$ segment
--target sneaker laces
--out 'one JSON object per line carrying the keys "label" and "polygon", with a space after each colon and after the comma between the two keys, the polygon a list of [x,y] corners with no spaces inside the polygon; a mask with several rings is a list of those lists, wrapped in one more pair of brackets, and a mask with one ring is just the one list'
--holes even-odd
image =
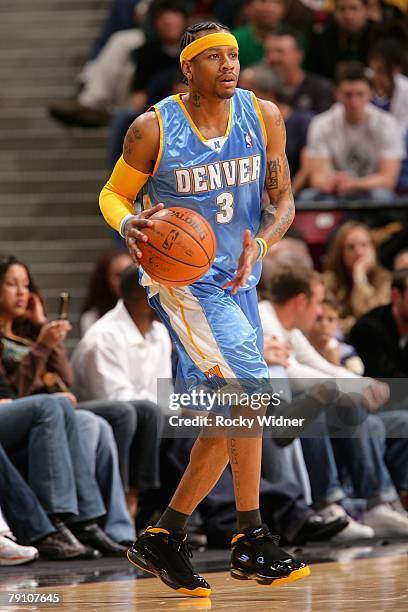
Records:
{"label": "sneaker laces", "polygon": [[280,541],[280,536],[278,535],[272,534],[266,526],[263,526],[256,534],[252,533],[246,535],[246,539],[253,541],[260,541],[262,540],[266,542],[271,542],[278,546]]}
{"label": "sneaker laces", "polygon": [[193,556],[192,550],[190,546],[187,541],[187,535],[183,540],[179,540],[174,538],[169,537],[168,540],[171,546],[178,552],[179,552],[188,559],[193,557],[191,556]]}

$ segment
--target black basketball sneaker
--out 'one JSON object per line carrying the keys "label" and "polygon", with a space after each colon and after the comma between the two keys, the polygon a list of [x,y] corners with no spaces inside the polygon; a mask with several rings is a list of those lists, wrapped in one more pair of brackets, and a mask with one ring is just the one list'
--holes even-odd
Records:
{"label": "black basketball sneaker", "polygon": [[255,579],[259,584],[275,586],[284,585],[309,575],[310,571],[309,567],[304,563],[291,557],[287,552],[279,547],[279,536],[272,535],[265,524],[255,528],[246,529],[232,537],[231,576],[236,579],[242,580]]}
{"label": "black basketball sneaker", "polygon": [[194,570],[190,561],[192,553],[187,541],[187,534],[179,531],[170,532],[165,529],[157,527],[148,527],[127,552],[127,556],[129,561],[137,567],[153,574],[162,580],[166,585],[180,593],[197,597],[209,597],[211,593],[210,585],[198,574]]}

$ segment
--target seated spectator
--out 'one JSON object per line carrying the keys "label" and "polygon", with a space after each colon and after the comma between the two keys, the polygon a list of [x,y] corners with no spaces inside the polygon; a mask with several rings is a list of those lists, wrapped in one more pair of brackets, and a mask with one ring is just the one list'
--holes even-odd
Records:
{"label": "seated spectator", "polygon": [[393,270],[396,271],[406,268],[408,269],[408,248],[405,248],[398,252],[393,261]]}
{"label": "seated spectator", "polygon": [[[0,370],[19,397],[47,393],[53,394],[47,403],[47,397],[35,395],[46,403],[44,409],[51,410],[53,403],[60,401],[64,410],[61,418],[67,419],[66,410],[70,414],[78,431],[76,435],[86,441],[79,461],[88,467],[92,481],[87,484],[89,491],[83,499],[90,499],[90,506],[99,510],[98,517],[102,517],[107,532],[118,541],[131,540],[135,532],[127,511],[119,470],[116,445],[110,427],[106,421],[88,411],[106,410],[106,405],[85,406],[88,410],[73,411],[72,405],[76,405],[76,399],[68,389],[73,374],[62,343],[70,328],[69,322],[62,320],[47,322],[41,299],[26,266],[12,257],[0,259],[0,319],[2,324]],[[104,533],[96,524],[71,527],[80,538],[92,542],[105,553],[122,555],[125,549]],[[1,411],[11,430],[6,441],[0,438],[0,443],[10,444],[13,436],[19,436],[17,442],[21,442],[26,428],[18,428],[5,412],[7,407],[1,406]],[[31,415],[32,398],[25,398],[24,408]],[[11,417],[17,413],[12,402]],[[43,454],[37,451],[37,463]],[[34,409],[41,411],[43,407],[40,401],[40,406]],[[75,508],[77,504],[75,496],[73,503]],[[85,471],[83,465],[77,470]],[[0,436],[4,433],[1,426]],[[94,474],[99,482],[94,481]],[[119,414],[121,421],[125,418]]]}
{"label": "seated spectator", "polygon": [[358,61],[366,64],[374,35],[375,27],[369,20],[366,0],[335,0],[335,9],[334,14],[322,32],[316,33],[312,39],[306,65],[307,69],[315,73],[330,79],[334,79],[336,66],[340,62]]}
{"label": "seated spectator", "polygon": [[246,13],[247,23],[233,30],[239,46],[239,56],[241,68],[242,69],[262,61],[264,54],[264,40],[268,33],[278,31],[287,28],[283,21],[286,10],[286,0],[246,0]]}
{"label": "seated spectator", "polygon": [[[38,542],[37,547],[41,554],[49,558],[62,560],[79,557],[95,558],[94,549],[85,548],[87,538],[82,536],[81,532],[85,528],[93,529],[101,543],[105,537],[97,532],[96,520],[100,520],[104,516],[106,511],[99,489],[88,465],[87,457],[81,443],[79,430],[81,426],[69,401],[65,398],[40,395],[14,400],[14,392],[3,381],[2,388],[2,400],[0,406],[0,442],[13,460],[15,454],[23,452],[25,461],[28,465],[28,482],[48,516],[42,523],[48,529],[51,525],[55,534],[52,539]],[[76,530],[78,539],[72,533]],[[8,397],[3,396],[4,391]]]}
{"label": "seated spectator", "polygon": [[76,125],[89,128],[105,126],[109,123],[112,114],[116,108],[128,103],[129,99],[129,87],[134,74],[135,66],[129,54],[146,42],[144,33],[138,27],[114,33],[97,58],[80,73],[83,84],[79,94],[73,98],[60,98],[49,101],[48,112],[52,118],[66,125]]}
{"label": "seated spectator", "polygon": [[75,376],[75,391],[81,399],[94,400],[121,400],[131,405],[138,427],[129,446],[120,445],[121,454],[127,453],[127,457],[123,457],[122,462],[129,459],[133,468],[130,472],[128,500],[131,498],[134,513],[136,508],[140,489],[153,488],[158,485],[158,437],[160,432],[161,412],[157,404],[158,378],[172,380],[171,359],[171,341],[164,325],[158,322],[154,311],[148,304],[145,289],[139,285],[138,268],[131,266],[122,271],[120,290],[122,297],[113,309],[109,311],[91,327],[76,347],[73,357],[73,364]]}
{"label": "seated spectator", "polygon": [[408,78],[402,72],[405,60],[404,55],[405,48],[398,39],[386,38],[378,41],[370,52],[369,59],[369,66],[372,71],[373,96],[372,101],[374,105],[381,109],[389,112],[393,115],[404,132],[408,131],[408,108],[406,102],[408,95]]}
{"label": "seated spectator", "polygon": [[285,99],[289,105],[298,111],[305,111],[315,113],[320,113],[329,109],[334,102],[333,87],[332,83],[327,79],[309,72],[305,72],[302,68],[304,53],[295,35],[288,33],[269,33],[265,38],[264,44],[265,52],[265,62],[278,76],[282,83]]}
{"label": "seated spectator", "polygon": [[[374,93],[372,101],[377,107],[389,112],[394,116],[403,132],[406,146],[408,142],[408,106],[406,102],[408,95],[408,78],[402,74],[408,47],[398,39],[386,38],[379,41],[370,53],[369,66],[373,73],[373,80]],[[408,156],[403,161],[397,189],[401,192],[408,192]]]}
{"label": "seated spectator", "polygon": [[[0,566],[11,565],[19,565],[31,562],[38,558],[38,550],[32,546],[23,546],[16,543],[15,538],[8,525],[2,513],[2,510],[0,506]],[[1,448],[0,450],[0,457],[1,455]]]}
{"label": "seated spectator", "polygon": [[106,399],[137,400],[157,403],[157,382],[158,378],[171,379],[171,341],[164,325],[158,321],[154,310],[148,305],[145,289],[138,283],[138,267],[131,265],[122,272],[121,283],[121,297],[115,308],[109,311],[91,327],[77,346],[72,357],[75,376],[75,389],[80,398],[93,399]]}
{"label": "seated spectator", "polygon": [[154,24],[154,29],[157,40],[148,41],[133,53],[133,58],[137,67],[131,87],[132,100],[131,105],[136,112],[143,112],[146,107],[147,99],[146,90],[150,80],[158,73],[170,68],[179,66],[180,42],[183,33],[187,25],[187,12],[182,2],[178,0],[157,0],[152,4],[151,11]]}
{"label": "seated spectator", "polygon": [[99,54],[114,33],[132,28],[139,20],[140,15],[138,11],[138,5],[141,0],[112,0],[107,16],[103,24],[101,32],[93,44],[90,53],[90,61],[94,60]]}
{"label": "seated spectator", "polygon": [[325,296],[322,305],[322,312],[316,319],[307,336],[312,345],[326,360],[335,365],[342,366],[358,375],[363,375],[364,371],[364,366],[354,347],[336,338],[339,322],[339,309],[335,300],[329,296]]}
{"label": "seated spectator", "polygon": [[[0,511],[0,536],[11,536],[10,528],[2,522],[1,511],[2,510],[9,525],[18,542],[28,546],[28,550],[16,551],[14,542],[3,542],[3,546],[0,545],[0,559],[10,552],[14,555],[17,551],[19,559],[36,557],[39,551],[41,557],[53,560],[66,560],[80,556],[81,548],[76,538],[70,538],[66,529],[56,529],[35,495],[33,491],[20,474],[8,457],[4,449],[0,445],[0,498],[2,502],[2,507]],[[35,545],[36,555],[28,551]],[[41,479],[41,471],[36,476]],[[87,550],[82,546],[83,551]],[[88,554],[93,550],[89,549]],[[4,564],[0,560],[0,565]]]}
{"label": "seated spectator", "polygon": [[341,65],[338,71],[336,93],[338,102],[329,110],[314,118],[311,122],[308,135],[307,154],[309,169],[310,189],[302,191],[299,200],[340,197],[363,199],[371,198],[383,202],[392,202],[401,166],[401,161],[405,156],[405,147],[400,129],[394,117],[370,104],[371,91],[370,83],[362,65],[355,63]]}
{"label": "seated spectator", "polygon": [[285,123],[286,133],[286,153],[291,174],[292,186],[292,191],[295,195],[302,188],[307,179],[307,175],[300,171],[301,159],[305,152],[307,132],[310,121],[312,117],[311,113],[293,109],[290,103],[290,98],[286,94],[286,90],[274,72],[271,71],[268,66],[262,63],[245,69],[241,72],[240,79],[240,87],[247,89],[252,90],[258,98],[272,101],[277,105],[281,113]]}
{"label": "seated spectator", "polygon": [[[394,438],[388,439],[385,455],[384,445],[387,432],[394,432],[398,426],[402,436],[408,432],[408,415],[402,411],[391,411],[377,415],[365,413],[361,408],[355,407],[358,414],[358,437],[351,432],[343,437],[330,437],[330,422],[331,408],[327,405],[327,409],[313,425],[313,437],[302,437],[302,444],[315,504],[334,516],[342,512],[337,503],[346,497],[339,475],[344,469],[350,475],[356,497],[367,499],[367,509],[363,518],[364,526],[353,522],[340,533],[344,539],[358,537],[372,537],[374,528],[375,535],[408,534],[408,516],[392,508],[391,503],[399,501],[396,489],[404,491],[407,485],[408,450],[406,440]],[[295,268],[284,264],[277,264],[269,282],[270,300],[260,303],[260,312],[265,338],[272,336],[288,345],[290,353],[287,371],[293,392],[305,391],[315,379],[334,378],[341,393],[335,404],[335,413],[340,416],[344,408],[350,422],[349,404],[342,409],[342,394],[350,389],[350,379],[359,380],[361,401],[373,412],[388,399],[388,387],[371,379],[364,380],[344,368],[331,364],[318,353],[302,333],[310,330],[321,311],[321,304],[324,294],[324,287],[319,276],[311,270],[300,265]],[[319,470],[316,469],[316,457],[319,457]],[[334,456],[334,447],[336,451],[338,468]]]}
{"label": "seated spectator", "polygon": [[377,263],[376,249],[368,227],[355,221],[348,221],[338,229],[328,251],[324,278],[327,291],[334,296],[339,306],[340,326],[343,333],[347,334],[356,320],[372,308],[379,305],[388,303],[390,296],[390,273]]}
{"label": "seated spectator", "polygon": [[391,288],[391,302],[373,309],[359,319],[350,332],[350,340],[356,348],[364,364],[366,375],[375,377],[392,378],[408,378],[408,268],[397,269],[393,274]]}
{"label": "seated spectator", "polygon": [[[63,123],[80,125],[89,127],[107,123],[111,112],[112,96],[120,87],[120,81],[123,77],[123,50],[128,51],[127,43],[131,42],[133,50],[131,57],[136,66],[130,86],[130,107],[139,114],[145,110],[147,101],[147,95],[146,90],[151,79],[158,73],[171,67],[179,66],[179,45],[182,34],[187,24],[187,11],[181,0],[155,0],[150,9],[153,21],[156,39],[148,40],[141,45],[140,33],[135,31],[139,38],[137,45],[133,31],[125,33],[124,44],[117,50],[109,69],[93,71],[85,89],[81,93],[76,101],[69,100],[55,101],[50,105],[49,109],[52,116]],[[104,64],[108,65],[107,51],[105,48]],[[113,48],[111,47],[111,61],[113,54]],[[100,123],[96,120],[102,115]],[[91,122],[95,114],[95,123]]]}
{"label": "seated spectator", "polygon": [[131,259],[127,251],[118,249],[112,249],[100,255],[97,261],[93,272],[89,280],[87,294],[83,305],[79,324],[82,337],[91,325],[115,306],[120,294],[120,277],[123,270],[131,264]]}

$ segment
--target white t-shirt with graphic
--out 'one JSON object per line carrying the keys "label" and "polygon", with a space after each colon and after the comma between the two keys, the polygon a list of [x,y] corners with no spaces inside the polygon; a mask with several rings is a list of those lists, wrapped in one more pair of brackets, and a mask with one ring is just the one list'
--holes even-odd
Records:
{"label": "white t-shirt with graphic", "polygon": [[392,160],[401,160],[405,158],[405,148],[402,131],[394,117],[390,114],[375,107],[371,104],[367,105],[366,119],[358,124],[350,124],[345,120],[343,104],[337,103],[327,111],[317,116],[311,121],[308,133],[307,146],[308,155],[312,158],[322,158],[330,160],[334,170],[339,171],[344,171],[351,175],[360,177],[372,174],[377,171],[379,161],[387,159]]}

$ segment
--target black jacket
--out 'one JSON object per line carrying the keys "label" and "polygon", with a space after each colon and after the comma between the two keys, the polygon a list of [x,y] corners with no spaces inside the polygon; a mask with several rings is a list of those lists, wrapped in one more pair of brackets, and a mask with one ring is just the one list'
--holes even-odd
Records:
{"label": "black jacket", "polygon": [[365,366],[365,375],[376,378],[408,378],[408,356],[399,346],[399,335],[395,320],[392,313],[391,304],[384,306],[380,306],[370,311],[359,319],[350,332],[350,343],[355,347]]}

